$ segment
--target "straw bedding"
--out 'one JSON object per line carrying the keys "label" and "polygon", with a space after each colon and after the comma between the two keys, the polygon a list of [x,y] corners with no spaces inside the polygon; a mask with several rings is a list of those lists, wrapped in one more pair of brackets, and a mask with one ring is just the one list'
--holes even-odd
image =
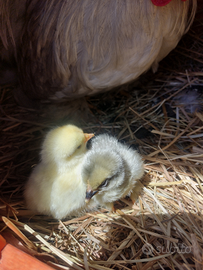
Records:
{"label": "straw bedding", "polygon": [[69,121],[69,116],[55,118],[46,115],[46,110],[51,110],[49,104],[43,105],[44,109],[27,109],[16,105],[13,96],[14,87],[5,87],[1,89],[0,96],[1,143],[0,172],[0,215],[3,216],[0,222],[1,232],[8,241],[57,269],[180,269],[203,269],[203,158],[203,112],[202,108],[203,100],[203,55],[202,50],[203,42],[201,12],[200,10],[194,25],[178,46],[160,65],[159,71],[155,74],[149,72],[140,78],[138,82],[119,88],[113,92],[86,99],[89,118],[81,119],[80,126],[87,132],[101,133],[106,132],[114,135],[138,150],[142,154],[145,165],[145,175],[142,180],[143,190],[134,206],[129,198],[125,198],[116,203],[117,213],[110,213],[104,209],[99,209],[95,212],[86,213],[82,216],[62,221],[57,221],[45,216],[34,215],[25,208],[23,200],[23,186],[33,166],[38,162],[40,146],[46,132],[52,127]]}

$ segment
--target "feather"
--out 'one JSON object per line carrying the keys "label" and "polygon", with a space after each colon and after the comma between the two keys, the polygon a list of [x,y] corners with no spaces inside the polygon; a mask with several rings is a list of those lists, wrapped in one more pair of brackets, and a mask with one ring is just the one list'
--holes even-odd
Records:
{"label": "feather", "polygon": [[157,7],[149,0],[82,0],[71,0],[67,1],[59,0],[0,0],[2,19],[0,26],[0,57],[6,61],[15,56],[18,67],[20,81],[26,95],[31,98],[56,101],[64,99],[71,99],[106,91],[136,79],[150,68],[156,71],[159,63],[177,44],[182,36],[189,28],[194,18],[197,0],[190,0],[184,1],[174,0],[162,7]]}

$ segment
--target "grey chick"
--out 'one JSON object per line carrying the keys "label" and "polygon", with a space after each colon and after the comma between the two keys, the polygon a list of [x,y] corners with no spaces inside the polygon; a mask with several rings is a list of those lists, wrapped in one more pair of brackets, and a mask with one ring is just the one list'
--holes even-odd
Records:
{"label": "grey chick", "polygon": [[102,134],[94,138],[92,141],[91,149],[87,152],[84,158],[82,168],[82,178],[87,188],[86,191],[86,199],[87,207],[93,208],[99,206],[97,205],[103,206],[110,210],[114,211],[114,202],[119,199],[131,194],[131,198],[134,202],[135,200],[134,196],[137,195],[136,186],[140,188],[139,180],[144,174],[143,162],[139,153],[131,149],[127,146],[121,143],[115,138],[106,134]]}

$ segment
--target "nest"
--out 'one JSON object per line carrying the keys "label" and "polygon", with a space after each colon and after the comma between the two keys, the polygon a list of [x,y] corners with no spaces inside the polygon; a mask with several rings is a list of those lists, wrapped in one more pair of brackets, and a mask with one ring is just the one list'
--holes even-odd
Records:
{"label": "nest", "polygon": [[34,215],[25,208],[23,200],[23,187],[33,167],[39,160],[39,154],[41,143],[47,131],[54,126],[63,123],[67,123],[70,119],[66,116],[56,119],[47,116],[45,112],[52,105],[44,105],[45,110],[26,109],[15,104],[12,87],[5,87],[0,91],[1,113],[1,143],[0,150],[2,154],[0,158],[0,214],[2,218],[0,222],[1,232],[6,239],[14,245],[57,269],[198,269],[202,269],[203,265],[203,122],[202,106],[203,102],[203,56],[202,52],[203,36],[199,36],[203,29],[200,11],[191,30],[183,39],[175,50],[160,64],[159,70],[155,75],[150,72],[140,78],[138,82],[124,86],[115,91],[86,99],[88,110],[89,120],[79,123],[85,131],[97,134],[106,132],[116,136],[138,150],[142,154],[145,165],[145,175],[142,180],[143,189],[137,201],[134,205],[127,197],[116,203],[117,213],[111,213],[104,209],[87,213],[80,217],[58,221],[46,216]]}

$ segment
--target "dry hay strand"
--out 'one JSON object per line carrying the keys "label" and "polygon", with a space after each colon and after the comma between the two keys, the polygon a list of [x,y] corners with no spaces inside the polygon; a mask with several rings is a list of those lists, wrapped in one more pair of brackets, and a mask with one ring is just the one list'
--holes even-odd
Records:
{"label": "dry hay strand", "polygon": [[[56,269],[131,269],[135,270],[156,269],[203,269],[203,165],[203,115],[202,111],[203,97],[202,93],[203,77],[203,55],[202,51],[203,37],[199,35],[203,28],[199,16],[190,32],[181,42],[175,51],[161,63],[158,74],[149,73],[140,78],[139,82],[121,87],[117,91],[86,99],[91,117],[91,121],[81,121],[81,125],[86,132],[93,132],[97,134],[105,132],[115,135],[121,140],[136,148],[143,156],[145,163],[145,175],[140,184],[143,189],[135,205],[127,197],[116,203],[117,213],[110,213],[104,209],[99,209],[95,212],[86,213],[82,216],[62,221],[57,221],[46,216],[34,215],[25,208],[23,200],[23,186],[32,168],[39,160],[39,152],[41,143],[46,133],[51,127],[70,121],[67,116],[57,119],[47,117],[46,112],[50,105],[43,105],[44,110],[27,109],[17,106],[13,99],[11,87],[3,88],[0,95],[1,113],[0,118],[1,122],[0,193],[1,232],[7,241],[28,253],[42,260]],[[191,90],[196,93],[195,102],[182,100],[183,96],[190,96]]]}

